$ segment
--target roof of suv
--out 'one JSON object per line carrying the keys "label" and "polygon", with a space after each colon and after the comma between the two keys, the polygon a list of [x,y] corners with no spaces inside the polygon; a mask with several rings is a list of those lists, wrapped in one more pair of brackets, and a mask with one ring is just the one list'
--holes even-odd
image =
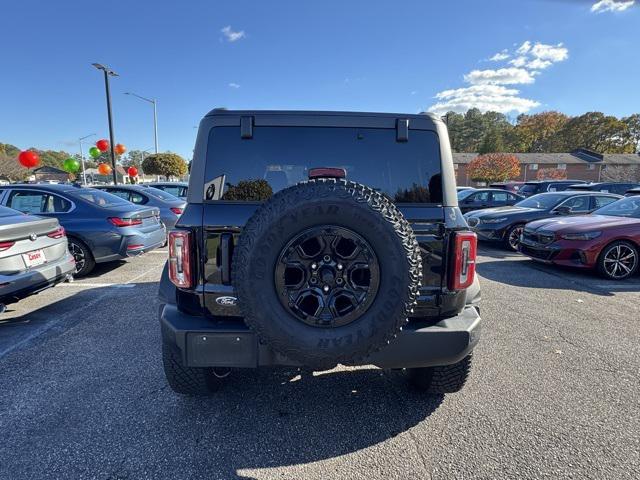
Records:
{"label": "roof of suv", "polygon": [[293,110],[229,110],[221,108],[215,108],[206,114],[207,117],[213,116],[264,115],[297,116],[341,116],[362,117],[377,116],[375,117],[412,118],[420,119],[429,118],[434,121],[442,121],[440,117],[430,112],[426,112],[415,114],[400,113],[380,112],[366,112],[344,111],[315,111]]}
{"label": "roof of suv", "polygon": [[541,184],[560,183],[574,183],[579,184],[586,183],[586,182],[582,180],[578,180],[566,179],[564,180],[538,180],[528,181],[524,183],[527,184]]}

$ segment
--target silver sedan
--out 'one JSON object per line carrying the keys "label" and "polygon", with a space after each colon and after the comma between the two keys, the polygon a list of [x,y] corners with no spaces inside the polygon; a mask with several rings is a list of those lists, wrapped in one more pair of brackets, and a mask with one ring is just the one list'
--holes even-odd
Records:
{"label": "silver sedan", "polygon": [[6,305],[14,302],[71,278],[75,270],[75,263],[73,257],[68,251],[66,233],[55,218],[43,218],[31,215],[26,215],[10,208],[0,206],[0,312],[4,311]]}

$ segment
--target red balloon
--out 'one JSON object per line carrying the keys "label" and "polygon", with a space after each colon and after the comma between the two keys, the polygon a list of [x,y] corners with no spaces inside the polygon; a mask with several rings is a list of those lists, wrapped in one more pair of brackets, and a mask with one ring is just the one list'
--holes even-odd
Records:
{"label": "red balloon", "polygon": [[114,149],[116,154],[121,155],[125,153],[126,152],[126,148],[124,145],[120,144],[116,144]]}
{"label": "red balloon", "polygon": [[109,175],[112,171],[112,167],[105,163],[100,163],[98,166],[98,172],[102,175]]}
{"label": "red balloon", "polygon": [[134,166],[132,166],[128,168],[128,175],[131,177],[136,177],[138,174],[138,169]]}
{"label": "red balloon", "polygon": [[101,139],[96,142],[96,147],[102,152],[106,152],[109,148],[109,142],[105,139]]}
{"label": "red balloon", "polygon": [[18,160],[21,165],[27,168],[33,168],[39,165],[40,161],[39,156],[36,152],[32,151],[22,151],[19,155]]}

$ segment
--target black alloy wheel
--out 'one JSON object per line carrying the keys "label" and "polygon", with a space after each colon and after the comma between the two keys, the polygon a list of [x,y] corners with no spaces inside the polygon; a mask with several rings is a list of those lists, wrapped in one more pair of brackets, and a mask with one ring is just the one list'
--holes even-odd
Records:
{"label": "black alloy wheel", "polygon": [[346,325],[356,320],[365,312],[375,299],[380,281],[379,263],[372,248],[366,240],[348,228],[328,225],[323,225],[306,230],[294,237],[285,247],[279,256],[274,274],[276,291],[283,306],[298,320],[310,326],[332,328]]}
{"label": "black alloy wheel", "polygon": [[518,248],[520,241],[521,236],[524,230],[524,225],[520,224],[511,227],[507,232],[506,237],[506,243],[509,248],[514,251],[518,251]]}
{"label": "black alloy wheel", "polygon": [[86,245],[80,241],[70,237],[68,239],[68,247],[69,251],[73,257],[76,265],[75,272],[75,276],[81,277],[89,273],[95,267],[95,262],[91,253]]}

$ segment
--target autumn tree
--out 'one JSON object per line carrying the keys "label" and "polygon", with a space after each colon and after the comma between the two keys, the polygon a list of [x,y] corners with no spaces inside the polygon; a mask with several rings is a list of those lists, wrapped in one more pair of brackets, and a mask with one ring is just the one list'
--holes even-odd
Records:
{"label": "autumn tree", "polygon": [[488,183],[495,182],[505,181],[516,178],[520,175],[520,163],[518,159],[515,155],[500,153],[489,153],[491,154],[480,155],[470,162],[467,169],[468,174],[471,179],[475,181],[480,181]]}
{"label": "autumn tree", "polygon": [[637,149],[627,124],[613,116],[606,116],[600,112],[589,112],[583,115],[571,118],[557,134],[558,151],[572,151],[578,148],[583,147],[601,153],[633,153]]}
{"label": "autumn tree", "polygon": [[549,111],[531,115],[520,115],[516,126],[508,133],[508,140],[512,147],[512,151],[525,153],[546,152],[556,152],[559,145],[554,144],[559,131],[562,129],[569,119],[567,115],[554,111]]}
{"label": "autumn tree", "polygon": [[539,169],[536,176],[537,180],[563,180],[567,179],[566,169],[550,168],[543,168]]}
{"label": "autumn tree", "polygon": [[142,163],[142,168],[145,174],[165,176],[168,180],[171,177],[181,177],[187,173],[187,165],[185,160],[180,156],[174,153],[160,153],[147,156]]}
{"label": "autumn tree", "polygon": [[622,122],[626,124],[631,138],[635,146],[636,152],[640,152],[640,114],[634,114],[630,116],[622,119]]}

